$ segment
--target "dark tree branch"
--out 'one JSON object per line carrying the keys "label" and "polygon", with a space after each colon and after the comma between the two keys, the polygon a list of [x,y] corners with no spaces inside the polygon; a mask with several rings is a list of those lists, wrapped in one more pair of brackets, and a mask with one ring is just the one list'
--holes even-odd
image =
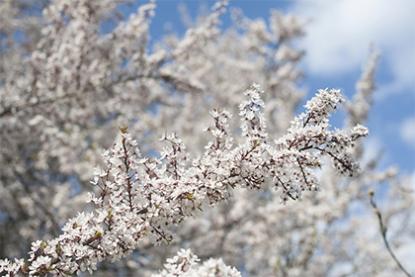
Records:
{"label": "dark tree branch", "polygon": [[382,214],[377,205],[374,199],[374,195],[375,195],[374,191],[370,191],[369,194],[370,199],[370,203],[373,208],[374,212],[377,217],[379,225],[380,232],[385,246],[388,252],[392,258],[395,262],[397,266],[407,277],[411,277],[412,276],[404,267],[398,259],[392,249],[387,238],[387,227],[384,222]]}

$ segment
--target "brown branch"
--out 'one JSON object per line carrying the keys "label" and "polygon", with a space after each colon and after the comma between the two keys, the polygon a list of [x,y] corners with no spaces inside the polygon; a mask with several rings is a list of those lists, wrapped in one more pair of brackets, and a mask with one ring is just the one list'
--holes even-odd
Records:
{"label": "brown branch", "polygon": [[388,252],[392,258],[395,262],[397,266],[407,277],[411,277],[412,276],[403,266],[396,256],[391,247],[387,238],[387,227],[384,222],[382,214],[377,205],[374,199],[374,195],[375,195],[374,191],[370,191],[369,194],[370,199],[370,203],[378,220],[380,232],[385,246]]}
{"label": "brown branch", "polygon": [[[130,169],[129,162],[130,164],[128,153],[128,151],[126,147],[126,139],[123,135],[122,142],[122,143],[124,158],[125,171],[127,178],[127,187],[128,199],[130,211],[133,211],[133,201],[132,188],[132,184],[130,176]],[[127,131],[125,127],[125,131],[124,129],[121,129],[121,132],[124,133]]]}
{"label": "brown branch", "polygon": [[[47,97],[42,99],[37,99],[36,102],[19,104],[15,105],[5,106],[0,112],[0,118],[9,116],[13,116],[16,113],[20,112],[20,111],[29,109],[63,100],[69,99],[73,97],[77,97],[81,95],[80,94],[79,91],[51,97]],[[109,84],[109,87],[117,85],[121,83],[125,83],[129,81],[136,81],[142,79],[150,79],[159,80],[163,81],[167,83],[172,83],[173,86],[178,86],[174,83],[174,79],[170,78],[166,75],[166,76],[162,75],[146,74],[139,74],[137,75],[129,76],[125,78],[120,78]],[[197,88],[193,87],[189,84],[188,86],[196,90]],[[78,85],[77,90],[80,89]]]}
{"label": "brown branch", "polygon": [[298,165],[303,178],[306,185],[310,188],[311,188],[311,185],[307,178],[305,171],[303,167],[299,158],[297,156],[296,160]]}
{"label": "brown branch", "polygon": [[313,148],[320,151],[320,152],[328,154],[331,157],[338,162],[345,168],[350,172],[353,172],[353,168],[348,164],[344,161],[335,155],[331,152],[325,149],[323,149],[319,147],[315,147]]}

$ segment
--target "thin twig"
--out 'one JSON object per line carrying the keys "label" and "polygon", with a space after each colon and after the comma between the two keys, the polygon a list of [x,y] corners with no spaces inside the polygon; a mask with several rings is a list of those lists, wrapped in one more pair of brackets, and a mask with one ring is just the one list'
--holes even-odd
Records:
{"label": "thin twig", "polygon": [[384,222],[383,219],[381,212],[377,206],[377,205],[374,199],[374,195],[375,195],[374,191],[370,191],[369,194],[370,199],[370,203],[377,217],[382,238],[386,248],[392,258],[395,262],[398,267],[406,276],[410,277],[412,276],[403,266],[394,253],[387,239],[387,227]]}

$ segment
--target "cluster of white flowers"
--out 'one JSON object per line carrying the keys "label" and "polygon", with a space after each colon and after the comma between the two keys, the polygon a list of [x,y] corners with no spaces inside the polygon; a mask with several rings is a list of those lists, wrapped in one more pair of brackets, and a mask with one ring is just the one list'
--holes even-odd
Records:
{"label": "cluster of white flowers", "polygon": [[220,259],[210,259],[206,261],[201,264],[198,264],[199,258],[193,254],[190,250],[181,249],[174,258],[169,258],[164,266],[166,268],[158,274],[153,274],[152,277],[173,277],[177,276],[188,277],[197,277],[195,276],[204,277],[218,276],[225,277],[241,277],[241,274],[234,268],[228,266]]}
{"label": "cluster of white flowers", "polygon": [[347,105],[350,116],[348,119],[351,126],[355,125],[367,119],[371,106],[373,99],[373,93],[375,89],[375,85],[374,78],[376,66],[379,58],[379,54],[375,49],[371,53],[369,60],[364,69],[360,80],[357,82],[356,87],[357,92],[355,94],[353,100]]}
{"label": "cluster of white flowers", "polygon": [[[227,9],[227,1],[218,1],[209,14],[187,22],[187,30],[182,36],[169,32],[149,43],[151,21],[156,14],[156,2],[148,1],[126,16],[123,12],[131,1],[52,0],[3,0],[0,6],[0,257],[11,257],[0,262],[1,274],[19,275],[62,275],[97,268],[96,274],[114,276],[115,272],[135,276],[148,276],[159,271],[167,257],[172,256],[183,247],[192,249],[203,260],[221,257],[226,264],[236,266],[249,276],[308,276],[396,274],[395,267],[380,241],[368,202],[367,191],[380,189],[385,196],[378,206],[389,222],[406,222],[391,237],[391,245],[398,251],[412,238],[414,197],[409,191],[409,178],[400,177],[395,169],[379,170],[379,157],[368,159],[359,138],[367,134],[366,123],[373,96],[377,53],[372,54],[357,85],[352,101],[346,101],[347,112],[343,130],[331,129],[328,121],[330,113],[344,100],[337,90],[322,90],[307,104],[305,113],[294,117],[305,92],[297,86],[302,73],[298,66],[305,52],[296,47],[296,40],[304,34],[304,20],[272,10],[268,18],[248,19],[230,3],[231,23],[226,27],[219,27],[221,17]],[[95,176],[90,183],[91,174],[97,166]],[[324,166],[329,159],[334,166]],[[26,261],[12,258],[27,257]]]}
{"label": "cluster of white flowers", "polygon": [[[137,142],[132,139],[125,127],[121,129],[120,135],[113,147],[105,154],[106,167],[98,173],[92,183],[100,188],[98,195],[91,197],[97,208],[93,213],[81,213],[67,222],[63,228],[63,234],[56,238],[48,241],[37,241],[32,244],[29,259],[20,272],[27,270],[31,275],[51,273],[58,275],[72,274],[87,270],[92,271],[96,269],[97,263],[105,259],[119,259],[138,247],[143,237],[151,235],[157,241],[172,241],[172,236],[166,227],[172,224],[178,224],[186,217],[203,208],[206,203],[212,205],[229,197],[230,188],[243,187],[259,189],[268,184],[273,184],[282,191],[282,198],[299,199],[303,190],[317,190],[317,181],[311,170],[320,166],[321,157],[326,155],[332,159],[342,173],[353,174],[355,169],[344,153],[351,145],[352,135],[347,136],[344,132],[329,130],[328,115],[342,98],[338,91],[321,91],[306,105],[307,111],[295,119],[288,135],[281,138],[276,145],[266,142],[267,133],[263,116],[264,104],[258,95],[261,91],[258,85],[253,85],[245,94],[249,99],[239,106],[245,142],[240,145],[235,144],[230,147],[218,140],[229,134],[225,128],[227,119],[220,116],[230,116],[226,113],[213,113],[216,125],[209,130],[217,129],[216,142],[210,143],[207,151],[202,155],[191,162],[187,159],[186,150],[181,140],[174,134],[162,138],[167,144],[159,158],[144,158],[137,148]],[[308,124],[315,127],[312,132],[308,131]],[[214,144],[219,151],[209,151]]]}

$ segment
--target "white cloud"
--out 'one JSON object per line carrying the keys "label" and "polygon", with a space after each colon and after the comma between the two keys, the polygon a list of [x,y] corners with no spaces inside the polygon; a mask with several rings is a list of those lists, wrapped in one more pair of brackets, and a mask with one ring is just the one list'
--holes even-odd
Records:
{"label": "white cloud", "polygon": [[410,117],[403,121],[403,122],[400,127],[400,133],[403,140],[410,145],[415,148],[415,117]]}
{"label": "white cloud", "polygon": [[312,20],[307,30],[308,35],[303,42],[303,47],[307,50],[306,65],[312,74],[323,76],[330,76],[347,73],[359,69],[367,57],[369,45],[373,44],[381,50],[382,56],[392,76],[391,83],[387,84],[384,92],[404,90],[415,86],[415,18],[413,14],[415,10],[415,0],[409,0],[321,0],[314,0],[312,1],[296,1],[293,7],[293,11]]}

